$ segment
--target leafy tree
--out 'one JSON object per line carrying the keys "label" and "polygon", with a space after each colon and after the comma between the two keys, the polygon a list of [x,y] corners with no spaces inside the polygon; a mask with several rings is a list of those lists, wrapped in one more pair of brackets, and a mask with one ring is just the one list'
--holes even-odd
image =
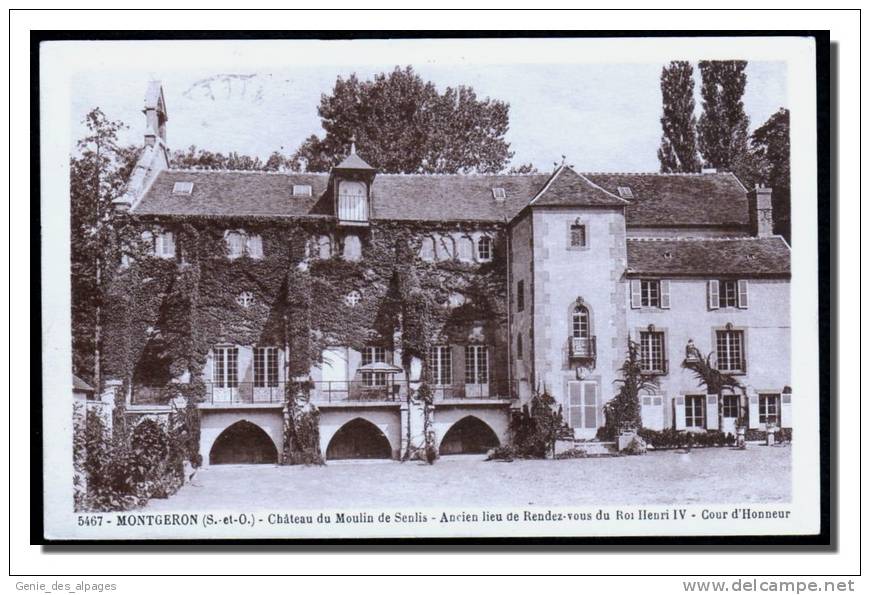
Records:
{"label": "leafy tree", "polygon": [[338,77],[331,94],[323,94],[318,108],[325,134],[322,139],[314,135],[304,141],[292,158],[294,169],[309,171],[327,171],[342,160],[347,153],[351,138],[355,137],[360,155],[373,166],[386,173],[494,173],[502,170],[513,155],[504,137],[508,129],[509,104],[487,98],[480,101],[472,88],[463,86],[438,91],[433,83],[425,81],[409,66],[403,69],[397,67],[391,72],[376,75],[372,80],[362,81],[353,75],[346,79]]}
{"label": "leafy tree", "polygon": [[102,309],[104,292],[120,258],[120,237],[128,230],[121,215],[116,214],[111,201],[121,195],[127,180],[135,164],[139,152],[133,147],[123,147],[118,144],[118,132],[127,126],[118,121],[110,121],[98,107],[87,114],[84,121],[88,132],[77,144],[78,153],[70,158],[71,280],[73,370],[77,375],[92,382],[97,390],[101,390],[101,379]]}
{"label": "leafy tree", "polygon": [[696,133],[697,121],[694,114],[695,107],[693,69],[692,65],[686,61],[672,61],[669,65],[662,68],[661,83],[663,114],[660,120],[662,127],[662,139],[658,154],[661,171],[665,173],[697,173],[700,169],[700,161],[697,148]]}
{"label": "leafy tree", "polygon": [[761,126],[754,131],[751,138],[751,150],[760,162],[760,181],[772,189],[774,232],[781,235],[790,243],[790,111],[781,107]]}
{"label": "leafy tree", "polygon": [[253,157],[233,152],[227,154],[215,153],[192,145],[185,150],[174,151],[171,157],[171,166],[175,168],[194,169],[276,171],[290,169],[290,160],[277,151],[273,152],[265,162],[258,157]]}
{"label": "leafy tree", "polygon": [[703,102],[703,111],[698,123],[698,137],[700,150],[706,164],[717,169],[732,171],[737,162],[748,151],[748,117],[744,110],[743,98],[746,82],[746,61],[732,60],[734,61],[700,61],[699,66],[701,74],[701,94]]}

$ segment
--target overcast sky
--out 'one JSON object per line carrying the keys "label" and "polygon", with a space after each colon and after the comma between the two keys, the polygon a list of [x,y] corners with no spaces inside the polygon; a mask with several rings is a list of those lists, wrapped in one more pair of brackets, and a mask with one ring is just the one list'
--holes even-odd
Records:
{"label": "overcast sky", "polygon": [[[189,51],[191,42],[153,52],[146,41],[116,45],[103,44],[96,56],[82,55],[88,66],[71,76],[72,140],[83,135],[80,122],[89,109],[99,106],[110,117],[130,124],[123,141],[140,144],[145,125],[141,109],[147,80],[162,79],[169,114],[168,141],[173,150],[191,145],[225,153],[231,151],[264,157],[276,149],[290,155],[308,134],[323,134],[316,110],[321,93],[330,93],[336,78],[354,73],[363,78],[409,64],[439,87],[469,85],[482,97],[496,98],[510,103],[510,128],[507,137],[515,154],[513,164],[530,162],[546,172],[564,154],[569,163],[584,171],[657,171],[656,151],[661,138],[659,76],[667,54],[640,61],[635,53],[626,62],[605,64],[591,62],[588,51],[575,63],[563,51],[550,63],[545,54],[532,61],[493,53],[491,46],[466,45],[460,55],[442,55],[422,46],[426,41],[404,40],[405,48],[383,40],[378,47],[359,42],[271,42],[259,52],[247,54],[248,47],[225,42],[207,52]],[[781,106],[787,107],[787,70],[783,62],[750,60],[744,100],[753,130]],[[508,46],[519,50],[518,45],[536,43],[527,39]]]}

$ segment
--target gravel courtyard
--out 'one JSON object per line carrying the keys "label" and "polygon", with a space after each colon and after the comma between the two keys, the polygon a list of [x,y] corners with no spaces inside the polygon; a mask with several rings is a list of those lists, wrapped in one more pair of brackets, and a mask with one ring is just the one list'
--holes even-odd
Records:
{"label": "gravel courtyard", "polygon": [[253,465],[222,465],[201,469],[192,481],[167,500],[151,500],[145,510],[264,509],[278,509],[292,505],[294,509],[388,506],[579,505],[668,504],[677,499],[684,504],[770,502],[789,502],[791,489],[791,447],[750,445],[745,452],[724,448],[653,452],[647,456],[502,462],[485,462],[481,456],[444,457],[431,466],[417,462],[333,462],[324,467]]}

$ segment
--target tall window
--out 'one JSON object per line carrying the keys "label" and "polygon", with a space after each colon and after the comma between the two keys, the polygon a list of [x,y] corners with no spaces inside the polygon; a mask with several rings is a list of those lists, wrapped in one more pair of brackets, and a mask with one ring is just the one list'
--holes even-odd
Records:
{"label": "tall window", "polygon": [[238,386],[238,347],[215,347],[214,352],[213,381],[216,387],[223,388],[233,388]]}
{"label": "tall window", "polygon": [[597,418],[597,402],[598,384],[594,382],[569,382],[569,396],[568,413],[569,423],[572,428],[579,428],[592,430],[598,427]]}
{"label": "tall window", "polygon": [[665,337],[664,332],[658,331],[645,331],[640,333],[640,345],[641,367],[644,372],[661,373],[665,373]]}
{"label": "tall window", "polygon": [[523,344],[522,335],[518,333],[517,337],[516,348],[516,355],[518,359],[523,359]]}
{"label": "tall window", "polygon": [[[384,347],[370,346],[364,348],[362,352],[362,365],[365,366],[374,363],[386,363],[386,351]],[[363,371],[362,376],[364,386],[386,386],[386,372]]]}
{"label": "tall window", "polygon": [[720,307],[738,307],[739,304],[738,299],[738,282],[735,280],[719,280],[719,301]]}
{"label": "tall window", "polygon": [[451,350],[449,346],[443,345],[437,345],[431,347],[429,351],[429,359],[428,363],[433,382],[437,385],[448,385],[452,384],[452,373]]}
{"label": "tall window", "polygon": [[743,331],[731,330],[716,330],[716,348],[718,365],[718,369],[722,371],[739,372],[745,372],[744,343],[744,336]]}
{"label": "tall window", "polygon": [[254,383],[255,387],[274,387],[278,386],[278,347],[254,347]]}
{"label": "tall window", "polygon": [[488,367],[488,350],[486,345],[467,345],[465,349],[465,378],[466,384],[487,384],[489,380]]}
{"label": "tall window", "polygon": [[155,254],[157,257],[169,259],[175,258],[176,254],[176,246],[174,233],[170,231],[164,231],[155,235]]}
{"label": "tall window", "polygon": [[658,280],[651,280],[643,279],[640,281],[641,297],[641,307],[660,307],[660,285]]}
{"label": "tall window", "polygon": [[704,417],[705,411],[705,395],[688,395],[685,400],[685,419],[687,428],[705,428],[705,423]]}
{"label": "tall window", "polygon": [[517,311],[521,313],[524,309],[524,280],[517,281]]}
{"label": "tall window", "polygon": [[485,236],[480,236],[477,242],[477,250],[478,260],[482,262],[490,261],[492,258],[492,240],[489,236],[483,235]]}
{"label": "tall window", "polygon": [[760,424],[768,424],[778,426],[780,422],[779,418],[780,406],[780,395],[776,394],[761,394],[759,397],[759,420]]}
{"label": "tall window", "polygon": [[589,313],[587,307],[578,304],[573,311],[572,322],[572,332],[574,338],[583,339],[588,339],[590,335]]}
{"label": "tall window", "polygon": [[739,417],[740,397],[737,395],[723,395],[722,399],[722,413],[723,417],[731,418],[735,418]]}

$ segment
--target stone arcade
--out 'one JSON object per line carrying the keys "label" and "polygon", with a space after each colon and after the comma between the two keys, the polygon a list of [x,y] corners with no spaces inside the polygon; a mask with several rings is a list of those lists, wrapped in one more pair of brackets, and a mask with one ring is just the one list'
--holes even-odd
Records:
{"label": "stone arcade", "polygon": [[[781,237],[772,235],[770,190],[758,188],[747,191],[730,172],[681,175],[580,172],[564,164],[551,173],[514,175],[386,175],[369,166],[352,145],[345,160],[326,174],[310,174],[170,169],[166,139],[167,112],[160,83],[152,83],[146,96],[146,142],[125,194],[115,205],[140,224],[152,255],[122,264],[129,271],[150,261],[178,269],[171,277],[196,279],[188,296],[190,349],[203,363],[172,361],[154,343],[175,330],[156,308],[150,322],[138,311],[134,317],[143,328],[132,368],[107,366],[117,380],[125,380],[129,415],[165,412],[177,389],[198,376],[206,387],[200,404],[202,463],[276,462],[281,457],[285,382],[300,382],[320,414],[320,449],[327,458],[396,458],[411,444],[422,443],[425,407],[416,397],[425,373],[432,391],[431,430],[441,454],[480,452],[509,440],[509,413],[530,399],[535,389],[546,388],[562,406],[576,439],[592,439],[603,421],[602,405],[613,396],[629,338],[639,342],[643,369],[659,381],[660,391],[641,397],[644,427],[734,431],[737,395],[707,395],[690,372],[681,367],[689,341],[748,387],[750,428],[791,427],[789,295],[790,250]],[[425,354],[411,354],[420,307],[430,307]],[[149,293],[153,276],[121,273],[116,281]]]}

